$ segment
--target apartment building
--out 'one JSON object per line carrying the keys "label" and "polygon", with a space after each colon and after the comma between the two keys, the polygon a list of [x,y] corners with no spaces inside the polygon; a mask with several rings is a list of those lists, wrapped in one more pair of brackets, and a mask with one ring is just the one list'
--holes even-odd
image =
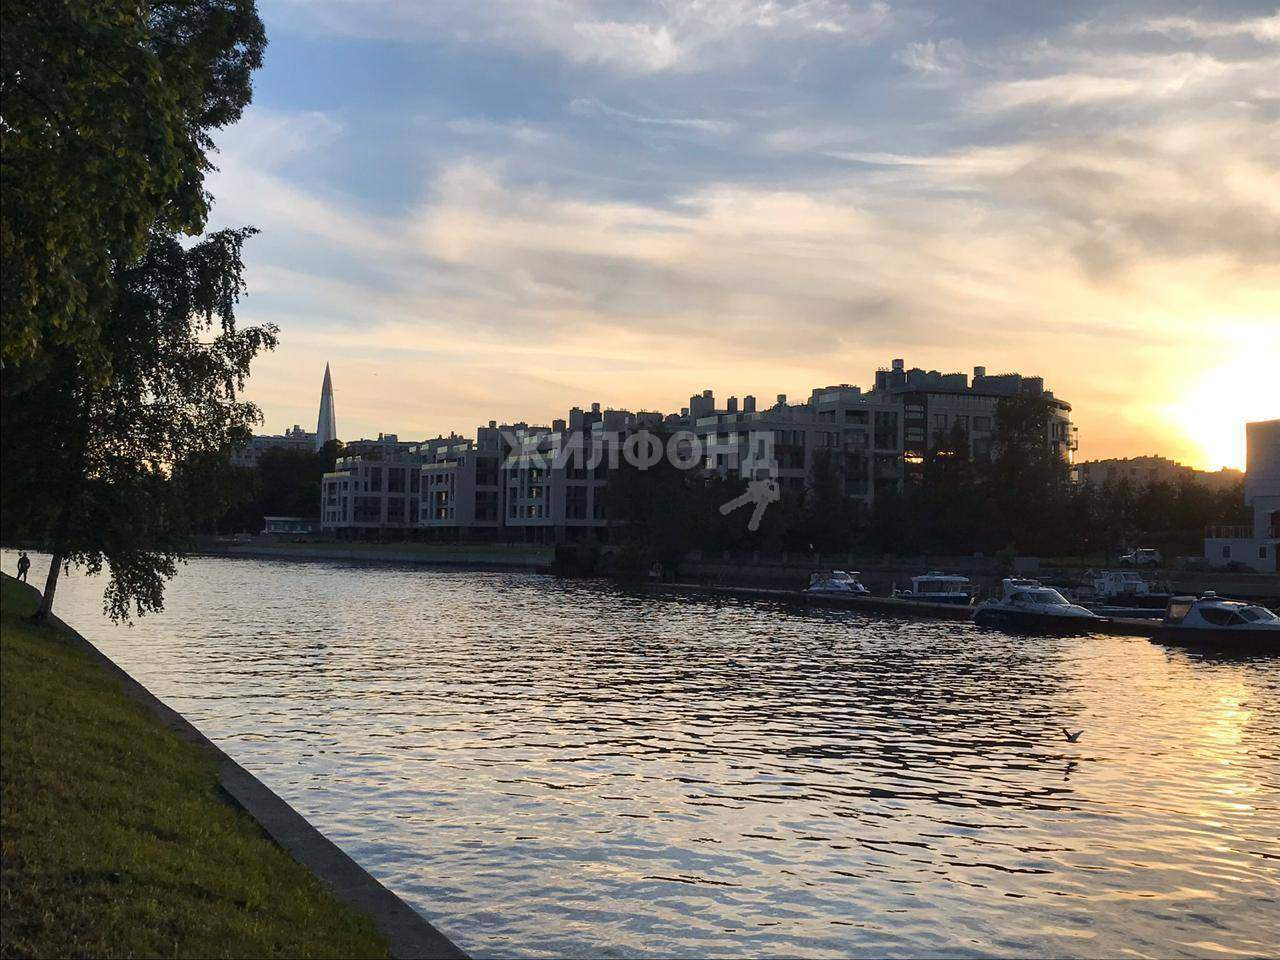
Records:
{"label": "apartment building", "polygon": [[310,453],[314,452],[315,448],[316,435],[303,430],[300,425],[295,424],[291,429],[280,435],[253,435],[244,447],[234,451],[231,458],[233,465],[253,468],[257,467],[262,457],[268,450],[279,449]]}
{"label": "apartment building", "polygon": [[784,493],[801,497],[820,469],[831,469],[862,515],[868,514],[877,496],[899,489],[939,436],[958,428],[966,433],[977,456],[988,455],[995,430],[994,414],[1001,398],[1019,395],[1046,396],[1054,413],[1044,440],[1067,459],[1076,446],[1069,405],[1045,390],[1041,379],[1010,374],[990,377],[979,366],[972,377],[906,368],[896,359],[890,369],[877,372],[875,390],[841,384],[814,389],[807,400],[793,403],[780,394],[769,407],[758,405],[755,396],[731,397],[719,408],[712,390],[693,395],[678,415],[576,407],[547,426],[490,423],[470,438],[453,435],[419,443],[403,443],[392,433],[347,444],[346,455],[323,481],[322,524],[326,533],[353,537],[397,535],[449,540],[496,539],[557,543],[610,537],[606,490],[610,472],[624,462],[626,447],[642,431],[659,431],[683,464],[709,475],[775,479]]}
{"label": "apartment building", "polygon": [[721,475],[750,479],[766,475],[773,477],[782,491],[801,496],[821,465],[836,471],[847,496],[857,502],[861,511],[869,511],[877,491],[898,487],[902,480],[902,415],[897,404],[873,399],[856,387],[845,384],[815,389],[807,402],[792,404],[781,394],[771,406],[759,410],[754,396],[729,397],[724,408],[717,410],[712,390],[690,398],[689,412],[681,424],[698,438],[705,455],[704,470]]}
{"label": "apartment building", "polygon": [[503,470],[504,500],[504,523],[507,539],[535,542],[577,542],[589,540],[607,542],[611,525],[606,510],[609,473],[624,463],[624,448],[628,438],[642,430],[652,430],[664,422],[660,414],[602,409],[597,402],[587,411],[574,407],[566,420],[553,421],[551,428],[524,428],[509,435],[512,441]]}
{"label": "apartment building", "polygon": [[1040,397],[1047,401],[1050,413],[1045,440],[1055,453],[1069,461],[1078,447],[1077,431],[1071,422],[1071,405],[1047,390],[1042,377],[1025,377],[1016,373],[990,375],[983,366],[974,366],[972,380],[965,373],[945,373],[917,368],[906,369],[904,359],[893,359],[891,367],[877,370],[873,395],[894,401],[901,406],[904,419],[904,456],[909,470],[922,462],[926,454],[957,429],[968,441],[971,454],[978,459],[990,458],[996,435],[996,411],[1002,399],[1020,396]]}
{"label": "apartment building", "polygon": [[494,420],[488,426],[478,428],[475,441],[462,439],[432,446],[421,466],[419,525],[432,539],[493,539],[502,528],[502,464],[506,456],[501,435],[510,428],[499,428]]}
{"label": "apartment building", "polygon": [[355,537],[384,536],[388,530],[401,535],[418,529],[421,512],[422,464],[435,461],[438,451],[466,441],[457,435],[421,442],[401,441],[396,434],[379,434],[378,438],[353,441],[344,446],[344,456],[336,461],[334,470],[323,475],[321,483],[321,528],[327,533]]}

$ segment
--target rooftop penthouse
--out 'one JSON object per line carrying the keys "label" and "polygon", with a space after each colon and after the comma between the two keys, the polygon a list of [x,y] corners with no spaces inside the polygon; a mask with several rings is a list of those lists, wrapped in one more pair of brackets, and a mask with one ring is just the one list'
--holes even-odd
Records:
{"label": "rooftop penthouse", "polygon": [[[958,372],[946,373],[918,368],[905,369],[905,360],[894,359],[890,368],[880,368],[875,375],[875,391],[890,394],[915,391],[962,393],[995,397],[1023,395],[1055,399],[1052,391],[1046,390],[1042,376],[1026,377],[1017,373],[987,374],[985,366],[974,366],[971,381],[968,374]],[[1069,404],[1058,400],[1069,409]]]}

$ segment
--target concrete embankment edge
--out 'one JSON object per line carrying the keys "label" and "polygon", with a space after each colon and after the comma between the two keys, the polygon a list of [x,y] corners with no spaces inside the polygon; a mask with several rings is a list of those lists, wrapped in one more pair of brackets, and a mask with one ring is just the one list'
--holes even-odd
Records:
{"label": "concrete embankment edge", "polygon": [[528,558],[504,556],[500,554],[486,555],[418,554],[409,552],[368,550],[336,550],[320,548],[276,548],[265,546],[261,547],[231,547],[217,550],[209,549],[204,551],[207,556],[307,560],[352,561],[462,568],[475,570],[498,571],[545,572],[551,563],[549,556]]}
{"label": "concrete embankment edge", "polygon": [[393,958],[466,958],[466,954],[421,915],[383,885],[322,834],[278,795],[228,756],[181,715],[158,698],[78,632],[57,618],[53,618],[86,653],[119,682],[122,692],[149,710],[165,727],[213,758],[218,768],[221,786],[228,798],[245,811],[277,843],[297,861],[317,875],[337,898],[370,918],[388,942]]}

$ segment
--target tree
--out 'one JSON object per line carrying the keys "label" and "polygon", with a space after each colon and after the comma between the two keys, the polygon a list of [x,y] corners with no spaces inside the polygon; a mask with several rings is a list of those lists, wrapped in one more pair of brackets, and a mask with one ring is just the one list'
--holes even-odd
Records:
{"label": "tree", "polygon": [[[638,551],[645,561],[656,560],[674,564],[699,542],[699,532],[705,522],[699,509],[701,480],[692,471],[675,465],[665,456],[644,470],[625,462],[608,471],[604,495],[606,515],[622,525],[621,537]],[[659,429],[652,434],[665,450],[670,437]]]}
{"label": "tree", "polygon": [[256,407],[239,398],[253,357],[277,343],[273,326],[236,328],[235,307],[243,288],[241,249],[250,230],[216,232],[187,250],[177,239],[158,228],[141,260],[116,272],[114,305],[100,319],[101,346],[112,375],[105,383],[69,343],[46,348],[47,374],[26,385],[19,403],[6,403],[0,416],[0,501],[6,533],[35,539],[53,555],[37,621],[51,613],[60,571],[72,562],[96,573],[110,566],[110,580],[104,596],[105,610],[115,619],[162,609],[164,581],[171,577],[198,521],[222,508],[218,497],[201,496],[201,460],[223,456],[246,441],[252,425],[261,420]]}
{"label": "tree", "polygon": [[994,525],[986,488],[980,479],[977,468],[970,454],[970,445],[967,433],[958,423],[947,432],[940,432],[925,457],[922,467],[922,481],[918,489],[910,490],[912,510],[923,537],[932,549],[950,553],[970,553],[976,550],[990,550],[1000,546],[992,537]]}
{"label": "tree", "polygon": [[1069,520],[1065,504],[1068,492],[1068,464],[1049,444],[1049,427],[1052,416],[1050,401],[1038,396],[1012,396],[1000,398],[995,415],[996,437],[991,461],[984,471],[986,483],[1010,542],[1021,550],[1035,550],[1061,542],[1062,526]]}
{"label": "tree", "polygon": [[840,454],[830,450],[818,450],[814,454],[809,480],[804,495],[798,533],[806,549],[811,545],[817,552],[836,552],[848,550],[852,541],[857,517],[854,503],[846,494],[844,477],[837,459]]}
{"label": "tree", "polygon": [[341,455],[342,443],[334,439],[315,452],[274,447],[263,452],[256,467],[237,467],[225,460],[216,465],[208,465],[209,475],[223,474],[226,479],[225,509],[207,528],[227,533],[263,529],[264,516],[286,516],[317,517],[320,509],[322,476],[334,469],[336,458]]}
{"label": "tree", "polygon": [[[108,377],[111,353],[98,328],[113,299],[120,268],[140,258],[155,228],[194,236],[203,230],[210,200],[203,187],[212,143],[210,132],[236,120],[251,98],[250,73],[260,65],[266,36],[252,0],[6,0],[0,10],[0,162],[4,184],[0,202],[0,361],[6,368],[39,360],[50,350],[70,350],[95,377]],[[26,375],[48,370],[43,363]]]}

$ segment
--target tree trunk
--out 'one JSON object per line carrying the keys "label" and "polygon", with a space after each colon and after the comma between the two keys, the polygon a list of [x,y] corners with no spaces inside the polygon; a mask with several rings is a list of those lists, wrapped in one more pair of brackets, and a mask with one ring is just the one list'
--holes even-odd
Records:
{"label": "tree trunk", "polygon": [[55,553],[51,558],[50,567],[47,575],[45,587],[38,610],[31,618],[31,622],[37,625],[45,624],[51,614],[58,581],[63,564],[63,554]]}

